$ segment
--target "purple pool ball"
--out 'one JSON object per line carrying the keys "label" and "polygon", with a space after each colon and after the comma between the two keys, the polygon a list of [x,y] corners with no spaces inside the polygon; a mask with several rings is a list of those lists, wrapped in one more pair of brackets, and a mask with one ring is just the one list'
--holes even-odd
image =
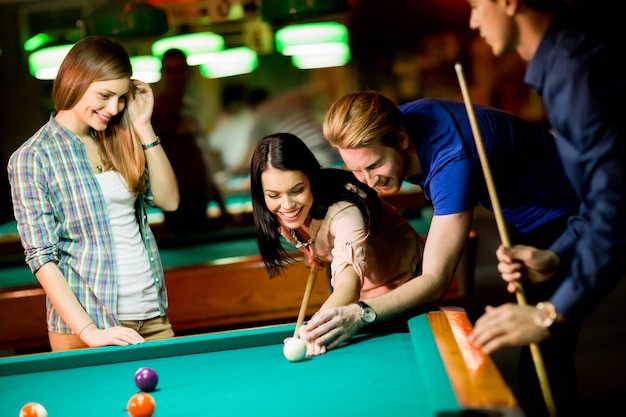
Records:
{"label": "purple pool ball", "polygon": [[151,368],[147,367],[140,367],[135,373],[134,379],[137,386],[141,391],[148,392],[154,391],[158,383],[158,376],[155,370]]}

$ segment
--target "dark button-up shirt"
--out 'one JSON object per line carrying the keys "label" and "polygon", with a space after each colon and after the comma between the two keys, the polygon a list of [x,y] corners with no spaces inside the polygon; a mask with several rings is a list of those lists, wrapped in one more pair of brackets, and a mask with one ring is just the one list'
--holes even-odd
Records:
{"label": "dark button-up shirt", "polygon": [[626,272],[626,264],[623,259],[626,254],[626,72],[620,64],[625,45],[620,40],[608,34],[608,27],[591,26],[588,16],[578,19],[564,14],[556,17],[542,39],[536,53],[528,67],[525,82],[543,98],[565,170],[582,201],[580,213],[572,218],[565,234],[550,247],[561,257],[562,265],[569,265],[569,269],[563,282],[553,295],[551,301],[565,317],[584,317],[597,305],[602,297],[615,286]]}

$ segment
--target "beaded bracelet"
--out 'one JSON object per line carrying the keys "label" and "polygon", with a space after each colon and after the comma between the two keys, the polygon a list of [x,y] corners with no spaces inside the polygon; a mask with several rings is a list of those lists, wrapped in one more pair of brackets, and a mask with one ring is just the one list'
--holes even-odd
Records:
{"label": "beaded bracelet", "polygon": [[93,324],[95,325],[96,324],[93,321],[89,322],[86,326],[85,325],[82,329],[78,334],[79,338],[84,331],[85,330],[90,326]]}
{"label": "beaded bracelet", "polygon": [[156,140],[154,142],[147,144],[142,144],[143,151],[154,147],[159,145],[161,142],[159,136],[156,136]]}

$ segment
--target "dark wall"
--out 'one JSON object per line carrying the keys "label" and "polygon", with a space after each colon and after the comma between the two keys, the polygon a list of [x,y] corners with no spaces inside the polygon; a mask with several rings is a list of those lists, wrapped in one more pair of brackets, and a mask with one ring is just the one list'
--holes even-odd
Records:
{"label": "dark wall", "polygon": [[48,107],[42,100],[45,90],[49,88],[48,84],[36,80],[29,75],[25,58],[18,37],[17,20],[18,22],[17,4],[5,4],[0,6],[0,47],[2,51],[0,58],[0,156],[1,160],[0,181],[0,221],[4,222],[12,219],[6,174],[6,161],[10,154],[26,139],[36,131],[38,127],[46,121],[49,115]]}
{"label": "dark wall", "polygon": [[375,87],[388,82],[392,72],[391,65],[395,55],[403,51],[416,51],[424,38],[446,31],[456,31],[463,37],[473,37],[469,30],[469,6],[466,0],[356,0],[349,18],[350,40],[353,60],[359,69],[360,84]]}

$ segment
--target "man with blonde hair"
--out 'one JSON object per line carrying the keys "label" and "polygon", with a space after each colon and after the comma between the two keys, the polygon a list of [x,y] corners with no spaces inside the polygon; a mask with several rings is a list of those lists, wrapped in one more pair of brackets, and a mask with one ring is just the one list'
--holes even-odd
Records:
{"label": "man with blonde hair", "polygon": [[[457,266],[470,232],[474,208],[480,204],[491,210],[491,204],[465,106],[460,102],[431,99],[423,99],[397,106],[389,99],[373,91],[364,91],[347,95],[337,100],[327,112],[324,123],[324,135],[339,152],[346,166],[361,181],[383,193],[399,192],[403,180],[421,186],[427,199],[432,202],[434,214],[426,242],[421,275],[389,293],[366,301],[377,314],[378,321],[394,318],[439,302],[445,294]],[[510,113],[483,106],[474,106],[478,124],[482,133],[505,220],[509,223],[512,242],[548,247],[565,229],[568,217],[577,211],[579,202],[563,170],[552,135],[544,129]],[[363,326],[359,306],[351,306],[320,311],[305,325],[303,337],[316,342],[322,353],[344,341]],[[559,344],[552,349],[557,360],[552,361],[548,373],[573,376],[573,351],[564,351]],[[530,302],[539,302],[553,292],[555,283],[535,288],[526,295]],[[577,327],[571,332],[577,336]]]}

